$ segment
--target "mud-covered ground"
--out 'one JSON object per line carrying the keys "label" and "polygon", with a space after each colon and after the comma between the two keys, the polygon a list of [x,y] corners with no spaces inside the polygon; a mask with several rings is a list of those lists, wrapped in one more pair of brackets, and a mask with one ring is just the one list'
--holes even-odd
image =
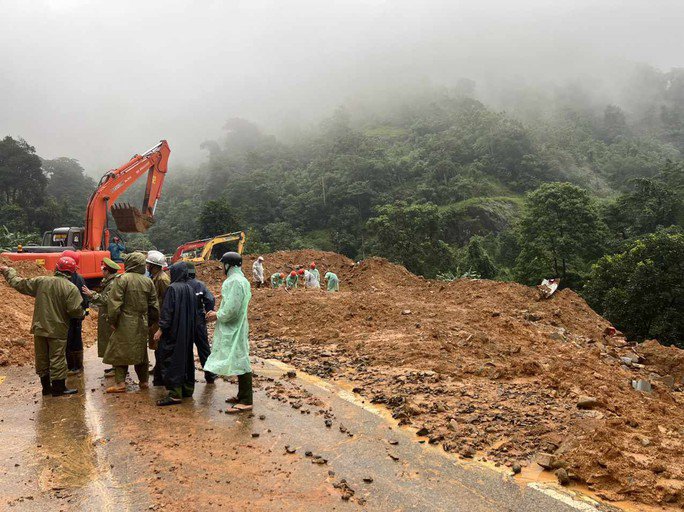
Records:
{"label": "mud-covered ground", "polygon": [[[603,335],[609,323],[592,311],[577,294],[564,289],[547,301],[539,301],[536,290],[516,284],[465,280],[448,283],[426,280],[382,259],[370,259],[356,264],[340,255],[311,251],[266,254],[266,274],[316,262],[322,274],[331,269],[341,277],[341,293],[254,289],[250,317],[254,353],[261,357],[279,359],[305,371],[347,387],[362,399],[385,407],[400,423],[420,429],[426,441],[466,459],[482,459],[501,466],[537,468],[536,462],[611,501],[627,500],[676,510],[684,506],[684,399],[682,391],[684,352],[652,341],[634,347],[619,336]],[[30,363],[33,351],[29,332],[32,299],[18,295],[2,284],[3,300],[0,307],[0,365]],[[199,276],[218,294],[223,276],[217,263],[211,261],[199,269]],[[649,385],[650,391],[636,391],[631,384],[638,379]],[[89,319],[86,338],[94,339],[94,319]],[[23,275],[41,271],[34,268],[19,268]],[[246,260],[245,273],[250,277],[251,259]]]}

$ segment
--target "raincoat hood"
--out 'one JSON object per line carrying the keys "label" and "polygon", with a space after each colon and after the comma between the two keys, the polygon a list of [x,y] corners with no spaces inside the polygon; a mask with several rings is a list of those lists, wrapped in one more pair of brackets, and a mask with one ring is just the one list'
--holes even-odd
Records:
{"label": "raincoat hood", "polygon": [[170,277],[172,283],[179,282],[185,282],[189,279],[188,272],[188,266],[186,262],[182,261],[176,263],[169,267]]}
{"label": "raincoat hood", "polygon": [[141,253],[131,253],[123,256],[125,268],[125,272],[130,273],[144,274],[146,269],[146,256]]}

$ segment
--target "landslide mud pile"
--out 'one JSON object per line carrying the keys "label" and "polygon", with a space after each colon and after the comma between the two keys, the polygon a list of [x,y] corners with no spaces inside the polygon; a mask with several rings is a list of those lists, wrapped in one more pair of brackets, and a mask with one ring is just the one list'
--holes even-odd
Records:
{"label": "landslide mud pile", "polygon": [[[34,359],[33,337],[30,332],[32,321],[34,298],[19,293],[10,287],[4,278],[0,276],[0,336],[0,366],[32,364]],[[21,277],[29,278],[48,274],[44,268],[32,262],[15,262],[0,258],[0,264],[14,267]],[[96,322],[91,315],[84,323],[83,340],[89,344],[96,338]]]}
{"label": "landslide mud pile", "polygon": [[[653,341],[633,347],[619,337],[603,335],[609,323],[590,309],[583,299],[571,290],[562,290],[546,301],[539,301],[536,290],[522,285],[481,280],[460,280],[450,283],[422,279],[383,259],[372,258],[356,264],[338,254],[296,250],[265,255],[266,275],[316,261],[322,274],[331,269],[341,277],[341,293],[254,289],[250,316],[252,337],[257,355],[278,358],[317,375],[340,380],[369,401],[387,406],[401,423],[420,428],[429,442],[466,457],[476,457],[500,464],[536,467],[535,460],[552,471],[564,467],[575,482],[583,483],[603,498],[684,507],[684,400],[682,394],[684,351],[663,347]],[[218,263],[205,264],[198,273],[216,293],[223,277]],[[646,381],[651,392],[635,391],[631,381]],[[245,259],[245,273],[250,279],[252,258]]]}

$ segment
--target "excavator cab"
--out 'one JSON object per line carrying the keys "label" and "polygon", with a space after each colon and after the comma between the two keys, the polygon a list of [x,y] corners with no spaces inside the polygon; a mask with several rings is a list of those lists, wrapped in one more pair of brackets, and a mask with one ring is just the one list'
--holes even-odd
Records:
{"label": "excavator cab", "polygon": [[44,247],[54,247],[69,248],[75,250],[79,250],[82,248],[83,232],[83,228],[77,227],[63,227],[61,228],[56,228],[51,231],[47,231],[43,234],[42,245]]}

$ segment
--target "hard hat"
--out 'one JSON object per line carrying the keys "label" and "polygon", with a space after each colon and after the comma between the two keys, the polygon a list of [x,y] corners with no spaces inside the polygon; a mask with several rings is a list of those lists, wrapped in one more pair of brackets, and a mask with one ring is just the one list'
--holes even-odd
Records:
{"label": "hard hat", "polygon": [[259,256],[258,259],[258,261],[264,261],[264,260],[263,256]]}
{"label": "hard hat", "polygon": [[165,256],[159,251],[154,250],[150,250],[147,254],[146,262],[150,264],[162,267],[163,269],[167,264]]}
{"label": "hard hat", "polygon": [[235,252],[226,252],[221,256],[220,262],[225,266],[242,266],[242,257],[239,253]]}
{"label": "hard hat", "polygon": [[302,269],[301,268],[298,272],[299,275],[304,275],[304,272],[306,272]]}
{"label": "hard hat", "polygon": [[105,266],[114,271],[117,272],[120,270],[120,266],[115,262],[109,258],[103,258],[102,262]]}
{"label": "hard hat", "polygon": [[77,266],[76,261],[71,257],[67,256],[63,256],[58,259],[56,266],[56,269],[61,272],[72,274],[72,273],[76,272]]}
{"label": "hard hat", "polygon": [[291,277],[294,277],[298,274],[293,270],[290,274]]}
{"label": "hard hat", "polygon": [[80,261],[80,254],[74,251],[70,250],[67,250],[62,252],[62,257],[68,257],[73,259],[76,263],[78,267],[78,265]]}
{"label": "hard hat", "polygon": [[316,263],[314,262],[313,262],[310,264],[310,268],[313,269],[317,268],[316,267]]}
{"label": "hard hat", "polygon": [[280,273],[279,275],[281,279],[286,277],[286,274],[284,273]]}

